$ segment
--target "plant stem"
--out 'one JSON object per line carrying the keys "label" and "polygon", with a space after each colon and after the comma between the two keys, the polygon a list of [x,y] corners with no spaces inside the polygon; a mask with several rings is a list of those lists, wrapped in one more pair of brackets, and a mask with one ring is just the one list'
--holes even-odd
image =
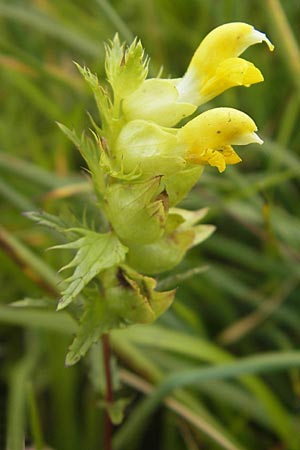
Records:
{"label": "plant stem", "polygon": [[[102,337],[102,342],[103,354],[104,366],[106,382],[106,392],[105,399],[108,406],[113,403],[113,396],[112,377],[110,363],[110,355],[111,351],[110,350],[109,335],[105,333]],[[105,450],[112,450],[112,425],[109,413],[106,409],[105,416]]]}

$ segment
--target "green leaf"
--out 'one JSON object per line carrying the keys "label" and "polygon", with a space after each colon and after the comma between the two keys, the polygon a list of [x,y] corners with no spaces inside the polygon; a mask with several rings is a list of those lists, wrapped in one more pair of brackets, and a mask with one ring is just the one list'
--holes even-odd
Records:
{"label": "green leaf", "polygon": [[207,214],[208,212],[208,208],[202,208],[198,210],[188,210],[180,208],[171,208],[169,213],[181,215],[184,220],[182,223],[185,224],[181,227],[186,228],[187,228],[196,224],[202,220]]}
{"label": "green leaf", "polygon": [[115,277],[119,284],[113,283],[109,280],[107,280],[106,302],[111,310],[120,318],[124,325],[142,323],[144,324],[153,322],[169,308],[173,301],[175,294],[175,290],[160,292],[155,290],[157,284],[155,279],[150,277],[144,276],[136,272],[127,266],[123,265],[119,270]]}
{"label": "green leaf", "polygon": [[107,309],[104,300],[95,289],[89,292],[86,297],[86,301],[84,307],[84,312],[80,319],[79,330],[68,351],[65,362],[66,366],[70,366],[76,364],[86,353],[92,344],[98,341],[101,335],[109,330],[114,325],[114,321],[107,312]]}
{"label": "green leaf", "polygon": [[101,150],[103,150],[103,146],[98,136],[94,134],[94,140],[82,133],[80,139],[77,135],[75,130],[67,128],[66,126],[62,124],[57,122],[57,124],[62,131],[74,144],[80,152],[81,156],[83,157],[87,164],[92,177],[95,189],[97,194],[102,198],[102,194],[105,188],[104,174],[101,168],[100,164],[100,160]]}
{"label": "green leaf", "polygon": [[92,91],[94,95],[96,103],[98,108],[102,123],[102,127],[105,131],[108,128],[111,121],[112,111],[112,106],[110,98],[108,93],[100,84],[97,75],[93,74],[87,67],[82,67],[75,62],[77,68],[88,84]]}
{"label": "green leaf", "polygon": [[127,407],[131,401],[131,398],[121,398],[111,403],[113,404],[107,404],[106,402],[106,409],[108,413],[112,423],[115,425],[118,425],[122,423],[124,418],[126,406]]}
{"label": "green leaf", "polygon": [[184,199],[193,186],[197,183],[201,176],[203,171],[203,165],[194,167],[182,170],[171,175],[165,176],[162,178],[162,182],[165,184],[165,188],[168,194],[169,198],[169,203],[170,207],[177,205],[180,201]]}
{"label": "green leaf", "polygon": [[84,305],[84,312],[80,319],[79,329],[77,334],[69,349],[66,359],[66,365],[72,365],[78,362],[85,354],[92,344],[97,342],[101,335],[108,332],[113,329],[117,329],[124,328],[137,323],[152,323],[170,306],[174,298],[175,290],[162,292],[155,291],[156,281],[152,278],[143,276],[125,266],[121,266],[104,272],[101,279],[101,292],[95,288],[87,290],[86,295],[86,301]]}
{"label": "green leaf", "polygon": [[207,239],[215,230],[214,225],[198,225],[194,226],[194,224],[203,218],[207,210],[203,209],[196,211],[189,211],[177,208],[173,208],[168,217],[168,221],[166,225],[166,233],[159,239],[149,244],[141,245],[128,244],[129,250],[127,257],[127,263],[136,270],[149,275],[158,274],[165,271],[170,270],[180,263],[188,250]]}
{"label": "green leaf", "polygon": [[110,45],[106,47],[106,57],[105,66],[108,79],[113,89],[115,98],[120,99],[126,97],[137,89],[147,77],[148,69],[148,58],[144,58],[144,50],[140,41],[134,40],[128,49],[125,48],[124,44],[121,44],[117,33]]}
{"label": "green leaf", "polygon": [[61,233],[65,233],[66,229],[70,228],[70,224],[63,220],[61,218],[43,211],[30,211],[30,212],[23,213],[26,217],[40,225],[53,229]]}
{"label": "green leaf", "polygon": [[80,228],[71,229],[84,236],[73,242],[53,247],[51,248],[68,249],[76,249],[78,250],[73,260],[60,270],[75,267],[74,273],[65,281],[69,283],[67,287],[63,292],[58,306],[58,310],[62,309],[72,302],[75,298],[90,281],[102,271],[119,264],[124,260],[127,249],[112,232],[102,234]]}
{"label": "green leaf", "polygon": [[68,313],[51,311],[46,310],[39,305],[38,304],[38,309],[29,306],[25,307],[17,306],[19,307],[11,306],[0,306],[0,322],[8,325],[19,326],[29,329],[34,329],[48,331],[70,335],[71,335],[77,331],[77,324],[73,318]]}
{"label": "green leaf", "polygon": [[59,127],[64,134],[73,142],[75,146],[79,148],[80,146],[81,142],[74,129],[70,129],[64,125],[58,122],[56,122]]}
{"label": "green leaf", "polygon": [[111,177],[114,178],[126,181],[133,181],[141,177],[142,173],[140,168],[136,166],[133,170],[128,173],[124,172],[124,167],[120,166],[117,162],[104,152],[101,153],[100,165],[101,169]]}
{"label": "green leaf", "polygon": [[84,229],[85,225],[88,229],[88,226],[85,222],[85,217],[82,222],[77,219],[71,211],[65,210],[60,217],[53,215],[41,210],[42,211],[34,211],[26,212],[25,215],[26,217],[40,225],[54,230],[61,234],[68,236],[69,240],[76,239],[80,233],[76,230],[80,229]]}
{"label": "green leaf", "polygon": [[133,184],[120,182],[112,184],[107,188],[105,197],[107,201],[106,206],[107,215],[114,229],[122,241],[128,245],[133,244],[147,244],[156,240],[162,236],[167,217],[163,194],[159,195],[161,191],[159,176],[145,182]]}
{"label": "green leaf", "polygon": [[208,225],[210,224],[206,225],[199,225],[193,228],[195,235],[194,240],[190,248],[195,246],[201,243],[210,237],[214,232],[216,228],[214,225]]}

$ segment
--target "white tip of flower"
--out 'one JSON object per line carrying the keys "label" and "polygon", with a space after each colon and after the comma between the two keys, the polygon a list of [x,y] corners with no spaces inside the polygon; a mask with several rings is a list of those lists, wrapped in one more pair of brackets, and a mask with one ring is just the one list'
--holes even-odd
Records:
{"label": "white tip of flower", "polygon": [[250,132],[252,133],[246,133],[236,137],[231,143],[234,145],[247,145],[253,143],[259,144],[259,145],[263,144],[263,140],[254,132]]}
{"label": "white tip of flower", "polygon": [[260,145],[261,145],[265,142],[255,133],[253,133],[253,137],[252,135],[253,141],[251,142],[256,143]]}
{"label": "white tip of flower", "polygon": [[266,43],[268,46],[270,51],[272,51],[274,50],[274,46],[271,42],[267,37],[266,34],[259,31],[255,29],[253,29],[252,34],[252,36],[257,43],[266,42]]}

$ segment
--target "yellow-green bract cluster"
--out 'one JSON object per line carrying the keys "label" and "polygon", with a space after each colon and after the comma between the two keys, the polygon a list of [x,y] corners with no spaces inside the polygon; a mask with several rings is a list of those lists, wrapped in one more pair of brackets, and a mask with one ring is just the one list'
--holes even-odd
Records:
{"label": "yellow-green bract cluster", "polygon": [[243,112],[230,108],[211,109],[199,115],[180,128],[180,121],[194,113],[198,107],[232,86],[249,86],[264,80],[261,72],[251,63],[239,57],[242,52],[251,45],[265,41],[272,51],[273,46],[264,34],[245,23],[229,23],[214,30],[204,39],[196,51],[183,77],[174,79],[147,78],[148,66],[141,43],[136,39],[128,49],[121,44],[117,35],[107,48],[105,67],[109,86],[106,90],[98,83],[98,79],[87,69],[79,68],[93,90],[101,118],[101,126],[94,125],[99,154],[99,164],[89,164],[93,179],[104,209],[112,228],[120,240],[128,249],[126,263],[137,271],[147,274],[156,274],[175,267],[182,259],[188,249],[207,238],[213,232],[213,226],[196,224],[203,216],[203,211],[189,212],[175,207],[181,201],[200,178],[204,165],[208,164],[223,172],[228,164],[237,164],[241,159],[231,146],[262,142],[255,132],[257,128],[253,120]]}

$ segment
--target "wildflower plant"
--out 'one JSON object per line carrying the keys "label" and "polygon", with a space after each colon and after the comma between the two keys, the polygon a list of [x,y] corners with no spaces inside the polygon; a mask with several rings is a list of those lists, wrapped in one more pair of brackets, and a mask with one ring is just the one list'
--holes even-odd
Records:
{"label": "wildflower plant", "polygon": [[[86,162],[97,200],[94,229],[84,224],[74,226],[48,214],[32,214],[32,218],[57,229],[68,237],[68,242],[55,248],[76,250],[75,255],[71,262],[61,269],[72,269],[72,275],[66,279],[58,305],[59,311],[72,303],[80,305],[79,329],[66,358],[67,366],[76,363],[99,338],[113,329],[125,327],[138,323],[145,324],[153,322],[171,306],[176,290],[158,291],[155,276],[176,267],[182,260],[189,249],[201,243],[213,233],[215,226],[199,224],[207,210],[187,211],[178,206],[200,178],[206,165],[214,166],[222,173],[228,165],[242,161],[232,145],[261,144],[254,121],[244,112],[225,107],[211,109],[195,116],[197,108],[229,88],[236,86],[248,86],[263,81],[262,73],[251,63],[241,58],[241,54],[250,46],[265,41],[271,51],[273,46],[264,34],[245,23],[229,23],[215,29],[204,39],[196,51],[183,77],[174,79],[147,78],[149,60],[145,55],[140,41],[136,40],[128,47],[121,43],[117,34],[106,48],[105,67],[108,85],[102,85],[87,67],[76,66],[93,91],[101,120],[92,118],[92,133],[78,136],[75,131],[59,125],[62,130],[75,144]],[[181,121],[190,117],[189,121],[181,126]],[[99,219],[105,217],[104,225]]]}

